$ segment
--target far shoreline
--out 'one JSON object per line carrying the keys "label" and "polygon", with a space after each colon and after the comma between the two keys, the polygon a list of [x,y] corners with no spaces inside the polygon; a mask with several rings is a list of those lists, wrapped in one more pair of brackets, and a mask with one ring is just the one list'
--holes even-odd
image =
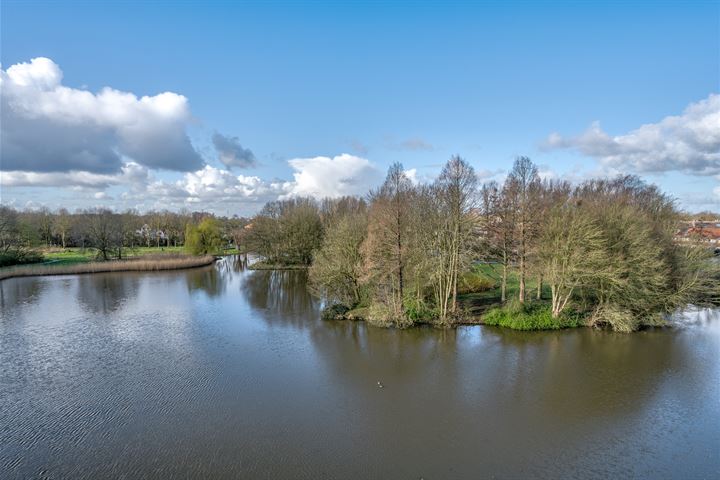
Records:
{"label": "far shoreline", "polygon": [[140,272],[167,271],[195,268],[211,265],[217,260],[215,255],[204,255],[202,256],[168,256],[168,258],[136,258],[124,260],[113,260],[101,262],[88,262],[57,266],[32,264],[22,265],[0,269],[0,281],[12,278],[43,276],[51,276],[102,273],[127,272],[135,271]]}

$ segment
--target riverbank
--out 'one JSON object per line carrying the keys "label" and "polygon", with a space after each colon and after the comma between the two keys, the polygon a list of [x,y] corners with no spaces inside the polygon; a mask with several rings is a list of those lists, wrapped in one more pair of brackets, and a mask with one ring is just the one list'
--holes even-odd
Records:
{"label": "riverbank", "polygon": [[[50,247],[48,248],[38,249],[37,253],[43,257],[44,263],[63,264],[89,263],[97,260],[98,253],[96,249],[92,248],[84,248],[72,247],[66,248]],[[123,248],[123,258],[130,259],[171,255],[179,256],[188,254],[184,246],[157,247],[155,246],[148,247],[141,247]],[[225,250],[216,254],[221,256],[238,254],[238,250],[234,248]]]}
{"label": "riverbank", "polygon": [[153,256],[147,255],[126,260],[119,260],[100,262],[80,262],[69,264],[39,264],[23,265],[0,269],[0,281],[11,278],[33,276],[65,275],[78,274],[135,271],[156,271],[185,269],[210,265],[216,260],[215,256],[207,255],[198,257],[174,254],[166,254]]}
{"label": "riverbank", "polygon": [[[486,325],[526,331],[539,330],[553,330],[582,327],[588,326],[584,318],[579,314],[571,315],[563,315],[557,319],[552,317],[549,306],[544,302],[532,302],[523,308],[515,305],[505,306],[497,305],[480,314],[470,314],[466,312],[458,317],[449,325],[443,325],[436,319],[420,319],[415,321],[412,326],[417,327],[423,326],[450,327],[454,328],[464,326]],[[368,321],[369,309],[365,307],[348,309],[340,305],[333,305],[323,310],[322,315],[323,320]]]}

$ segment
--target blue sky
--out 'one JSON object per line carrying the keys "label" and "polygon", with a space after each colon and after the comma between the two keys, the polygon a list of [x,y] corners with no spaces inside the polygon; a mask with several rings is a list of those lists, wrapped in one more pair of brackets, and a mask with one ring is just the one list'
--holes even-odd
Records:
{"label": "blue sky", "polygon": [[[432,179],[451,153],[466,157],[485,178],[501,179],[517,155],[530,155],[545,175],[580,180],[593,175],[637,173],[677,197],[683,209],[720,209],[720,99],[716,95],[720,90],[720,2],[457,2],[353,2],[349,4],[284,2],[232,4],[228,2],[95,3],[3,1],[0,60],[5,73],[14,65],[27,64],[3,76],[2,202],[25,205],[208,209],[223,214],[251,214],[266,200],[297,194],[328,195],[359,192],[378,181],[389,164],[398,160],[420,180]],[[104,87],[142,97],[174,92],[171,118],[161,106],[149,112],[142,100],[132,105],[116,98],[98,101],[103,109],[119,109],[100,118],[95,98]],[[93,99],[63,102],[60,87],[91,94]],[[87,162],[78,150],[90,144],[95,156]],[[29,63],[40,56],[52,63]],[[34,88],[20,78],[33,78]],[[126,122],[146,127],[132,130]]]}

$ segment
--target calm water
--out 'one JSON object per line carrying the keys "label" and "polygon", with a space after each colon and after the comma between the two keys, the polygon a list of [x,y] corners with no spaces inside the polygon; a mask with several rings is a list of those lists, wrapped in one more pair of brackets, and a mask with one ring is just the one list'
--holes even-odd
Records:
{"label": "calm water", "polygon": [[451,331],[424,329],[401,331],[376,329],[361,323],[320,321],[318,303],[308,295],[303,272],[247,272],[237,260],[228,259],[208,268],[183,272],[114,274],[16,279],[0,282],[0,478],[161,478],[176,477],[449,479],[454,478],[720,478],[720,316],[711,311],[688,313],[679,328],[622,335],[583,329],[548,333],[518,333],[486,327],[466,327]]}

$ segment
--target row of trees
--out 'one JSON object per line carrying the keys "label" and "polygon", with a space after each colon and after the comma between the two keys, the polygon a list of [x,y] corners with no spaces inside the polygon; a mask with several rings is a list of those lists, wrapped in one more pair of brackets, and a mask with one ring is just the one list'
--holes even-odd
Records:
{"label": "row of trees", "polygon": [[18,211],[6,206],[0,206],[0,254],[3,264],[21,263],[38,260],[38,249],[50,247],[75,247],[96,249],[98,259],[123,258],[126,250],[142,246],[166,247],[187,245],[193,253],[205,253],[215,251],[223,245],[232,243],[248,221],[238,217],[218,217],[202,212],[174,212],[164,211],[141,214],[133,210],[120,213],[105,209],[82,210],[72,213],[64,209],[52,212],[48,209]]}
{"label": "row of trees", "polygon": [[[462,284],[476,264],[491,265],[500,271],[499,303],[541,300],[545,290],[553,318],[559,318],[570,309],[584,313],[594,323],[609,323],[620,329],[635,329],[639,324],[656,322],[660,315],[688,303],[718,298],[717,263],[708,261],[709,251],[686,241],[681,246],[672,241],[681,216],[670,197],[632,175],[609,180],[591,180],[575,186],[563,181],[541,180],[536,166],[527,157],[518,157],[505,181],[480,184],[471,165],[456,155],[447,162],[435,182],[415,185],[398,162],[391,166],[383,184],[363,198],[347,197],[317,201],[303,197],[269,203],[252,219],[214,217],[203,213],[152,212],[141,216],[136,212],[115,213],[107,210],[52,213],[46,210],[19,212],[3,206],[0,212],[0,253],[6,258],[13,252],[17,259],[38,245],[93,247],[101,259],[122,258],[126,249],[142,245],[184,245],[194,254],[205,254],[234,242],[242,252],[257,252],[270,266],[309,265],[312,288],[331,303],[350,308],[367,307],[367,319],[378,324],[405,326],[424,320],[449,325],[464,314],[458,299]],[[510,278],[517,279],[517,288],[509,289]],[[528,279],[534,280],[536,290],[528,290]]]}
{"label": "row of trees", "polygon": [[[708,260],[709,251],[691,244],[678,245],[672,241],[680,216],[671,198],[632,175],[609,180],[592,180],[574,187],[563,181],[540,180],[536,166],[526,157],[518,158],[505,182],[480,184],[471,165],[456,155],[447,162],[438,178],[431,184],[413,184],[400,164],[392,165],[383,184],[363,199],[349,197],[317,203],[307,198],[270,203],[253,219],[242,240],[248,249],[264,256],[271,264],[309,264],[312,287],[330,302],[348,307],[367,306],[367,319],[378,324],[404,326],[428,319],[447,326],[463,315],[457,297],[463,278],[475,262],[496,265],[500,271],[500,302],[540,300],[546,289],[553,318],[559,318],[570,308],[584,313],[593,324],[609,323],[619,329],[628,330],[659,321],[660,315],[687,304],[718,296],[716,264]],[[517,276],[516,297],[508,298],[508,278]],[[527,279],[532,278],[537,288],[530,293]]]}

